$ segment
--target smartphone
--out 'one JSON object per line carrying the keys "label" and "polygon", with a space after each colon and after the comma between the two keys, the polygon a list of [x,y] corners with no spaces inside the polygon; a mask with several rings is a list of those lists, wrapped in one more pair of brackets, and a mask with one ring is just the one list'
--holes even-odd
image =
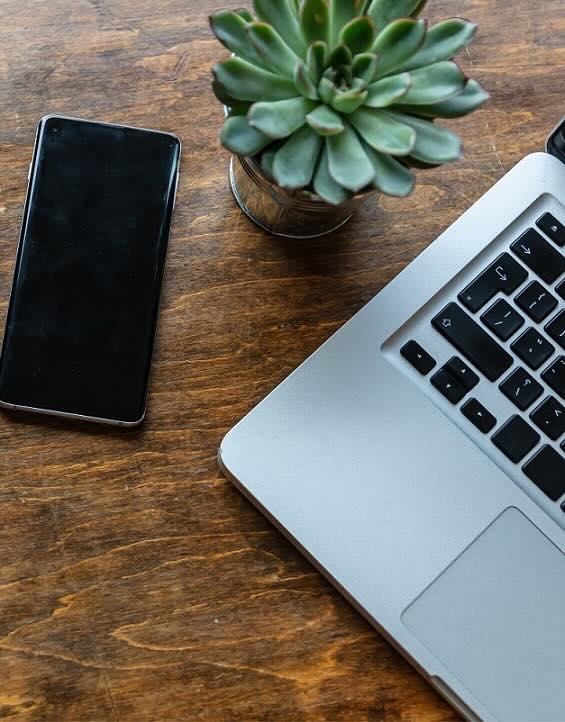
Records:
{"label": "smartphone", "polygon": [[144,419],[150,370],[170,224],[174,206],[181,150],[179,139],[174,134],[52,115],[41,118],[37,131],[15,269],[0,360],[0,405],[5,408],[38,412],[124,426],[135,426]]}

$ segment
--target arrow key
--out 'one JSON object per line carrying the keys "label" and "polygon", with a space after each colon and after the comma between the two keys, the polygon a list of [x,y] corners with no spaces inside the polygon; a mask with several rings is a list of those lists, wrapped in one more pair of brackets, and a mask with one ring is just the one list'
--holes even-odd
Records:
{"label": "arrow key", "polygon": [[479,382],[479,376],[466,364],[457,356],[453,356],[444,366],[445,370],[468,391],[474,388]]}
{"label": "arrow key", "polygon": [[466,418],[480,431],[484,434],[488,433],[493,429],[497,422],[496,418],[475,398],[471,398],[461,407],[461,411]]}
{"label": "arrow key", "polygon": [[552,215],[551,213],[547,212],[536,221],[536,225],[553,241],[559,246],[565,246],[565,226]]}
{"label": "arrow key", "polygon": [[530,228],[511,245],[511,250],[533,271],[544,281],[549,284],[553,284],[565,271],[565,257],[553,246],[548,242],[534,229]]}
{"label": "arrow key", "polygon": [[431,355],[427,352],[414,340],[410,340],[404,345],[400,351],[401,355],[423,376],[427,375],[436,365],[436,362]]}
{"label": "arrow key", "polygon": [[446,370],[442,368],[435,373],[430,379],[433,386],[451,403],[455,405],[465,396],[467,392],[465,388],[449,374]]}
{"label": "arrow key", "polygon": [[537,427],[543,431],[551,440],[556,441],[565,431],[565,407],[557,400],[551,396],[543,401],[532,413],[530,417]]}

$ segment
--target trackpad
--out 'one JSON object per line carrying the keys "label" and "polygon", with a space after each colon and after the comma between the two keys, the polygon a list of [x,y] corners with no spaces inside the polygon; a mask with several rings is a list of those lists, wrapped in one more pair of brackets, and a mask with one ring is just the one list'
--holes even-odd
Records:
{"label": "trackpad", "polygon": [[563,722],[565,718],[565,555],[517,509],[509,508],[445,571],[403,612],[403,622],[494,717],[504,722]]}

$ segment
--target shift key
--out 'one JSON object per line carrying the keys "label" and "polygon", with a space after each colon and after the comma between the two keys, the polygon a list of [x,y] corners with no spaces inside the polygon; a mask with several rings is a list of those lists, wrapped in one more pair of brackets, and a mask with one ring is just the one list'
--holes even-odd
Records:
{"label": "shift key", "polygon": [[480,326],[464,311],[456,303],[450,303],[436,316],[432,320],[432,325],[461,353],[480,371],[491,381],[497,380],[513,363],[512,357]]}

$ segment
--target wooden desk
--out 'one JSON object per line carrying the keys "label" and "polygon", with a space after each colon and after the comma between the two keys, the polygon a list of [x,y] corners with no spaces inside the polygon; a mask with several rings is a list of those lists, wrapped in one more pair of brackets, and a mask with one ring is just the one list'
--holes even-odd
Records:
{"label": "wooden desk", "polygon": [[461,64],[489,88],[494,98],[486,109],[455,124],[465,139],[466,160],[444,169],[420,174],[418,189],[409,200],[384,199],[368,208],[340,234],[313,242],[291,242],[270,238],[253,226],[234,205],[226,182],[227,158],[217,141],[222,112],[210,90],[209,66],[224,53],[208,31],[206,15],[216,7],[244,4],[238,0],[3,0],[0,7],[0,323],[4,321],[35,124],[48,111],[173,130],[184,140],[183,170],[172,236],[147,422],[141,431],[123,432],[24,415],[0,414],[0,718],[18,722],[158,722],[266,720],[273,722],[447,721],[457,716],[401,658],[217,472],[216,451],[222,434],[392,278],[525,153],[541,149],[544,136],[564,111],[560,66],[565,62],[565,6],[562,1],[430,0],[430,16],[465,15],[481,23],[480,34]]}

